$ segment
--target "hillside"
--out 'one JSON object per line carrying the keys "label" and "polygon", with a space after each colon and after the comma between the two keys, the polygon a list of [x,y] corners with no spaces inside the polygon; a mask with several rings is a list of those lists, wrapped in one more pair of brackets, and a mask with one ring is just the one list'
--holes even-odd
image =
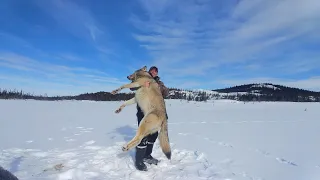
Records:
{"label": "hillside", "polygon": [[277,85],[269,83],[261,83],[257,84],[250,84],[240,85],[222,89],[206,90],[201,89],[195,90],[191,90],[171,89],[169,99],[183,99],[201,101],[219,99],[229,99],[243,101],[280,101],[303,102],[320,102],[320,92],[315,92],[281,85]]}
{"label": "hillside", "polygon": [[240,98],[249,100],[272,101],[292,101],[297,102],[302,101],[316,101],[320,102],[320,92],[309,91],[307,90],[279,85],[268,83],[260,83],[258,84],[248,84],[221,89],[216,89],[213,91],[220,93],[237,95],[241,94]]}
{"label": "hillside", "polygon": [[216,91],[220,93],[224,93],[243,92],[257,94],[262,94],[266,95],[275,94],[285,94],[304,95],[315,96],[319,95],[319,92],[315,92],[301,89],[295,88],[279,85],[277,85],[269,83],[262,83],[258,84],[248,84],[239,86],[235,86],[227,88],[221,89],[216,89],[212,91]]}

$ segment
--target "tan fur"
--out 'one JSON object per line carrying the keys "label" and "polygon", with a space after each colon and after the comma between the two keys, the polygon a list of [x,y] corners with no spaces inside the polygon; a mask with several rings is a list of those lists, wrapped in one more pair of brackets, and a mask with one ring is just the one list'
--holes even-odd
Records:
{"label": "tan fur", "polygon": [[[127,151],[137,146],[145,136],[160,131],[158,138],[163,152],[169,160],[171,157],[171,151],[168,134],[168,130],[165,103],[159,87],[157,83],[147,71],[147,67],[145,66],[135,72],[127,78],[133,81],[128,84],[124,85],[110,93],[115,94],[126,88],[138,88],[135,92],[135,97],[131,99],[124,102],[115,112],[120,113],[125,106],[131,105],[137,103],[140,107],[145,116],[141,121],[136,134],[134,138],[125,145],[123,146],[122,150]],[[149,87],[146,87],[146,82],[150,82]]]}

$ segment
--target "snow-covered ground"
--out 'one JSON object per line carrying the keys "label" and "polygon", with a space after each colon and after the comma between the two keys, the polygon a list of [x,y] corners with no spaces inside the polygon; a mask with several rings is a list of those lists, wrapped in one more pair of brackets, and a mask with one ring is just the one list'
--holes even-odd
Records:
{"label": "snow-covered ground", "polygon": [[105,179],[156,179],[172,179],[195,180],[199,179],[230,180],[320,180],[320,145],[319,141],[320,133],[320,103],[288,103],[284,102],[244,103],[235,101],[219,100],[212,102],[189,102],[177,100],[166,100],[169,119],[169,133],[170,141],[173,152],[171,161],[167,160],[161,151],[157,141],[154,151],[153,156],[162,160],[158,166],[148,164],[149,172],[138,172],[134,167],[134,149],[126,153],[121,153],[121,146],[133,137],[137,128],[135,105],[125,107],[119,115],[113,112],[120,106],[121,102],[65,101],[47,102],[49,101],[0,100],[0,165],[14,174],[21,180],[54,179],[60,180]]}

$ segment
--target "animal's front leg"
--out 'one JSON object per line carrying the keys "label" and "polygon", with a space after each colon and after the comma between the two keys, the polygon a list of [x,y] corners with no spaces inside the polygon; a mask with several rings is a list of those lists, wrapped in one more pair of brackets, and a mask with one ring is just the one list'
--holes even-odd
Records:
{"label": "animal's front leg", "polygon": [[133,98],[124,102],[119,108],[119,109],[116,110],[115,113],[120,113],[122,109],[126,106],[131,105],[136,103],[136,100],[134,96]]}
{"label": "animal's front leg", "polygon": [[126,84],[115,90],[110,93],[113,94],[113,95],[119,92],[123,89],[128,88],[135,88],[140,87],[140,84],[136,82],[128,84]]}

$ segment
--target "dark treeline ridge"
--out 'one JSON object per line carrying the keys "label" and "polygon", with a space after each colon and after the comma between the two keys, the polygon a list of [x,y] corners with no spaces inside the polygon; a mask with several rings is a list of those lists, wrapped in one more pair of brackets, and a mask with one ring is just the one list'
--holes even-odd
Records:
{"label": "dark treeline ridge", "polygon": [[298,88],[294,88],[286,86],[281,85],[277,85],[269,83],[265,83],[261,84],[248,84],[230,87],[222,89],[217,89],[212,91],[222,92],[221,93],[241,92],[247,92],[258,91],[262,94],[285,94],[309,96],[319,96],[320,92],[316,92],[302,89]]}
{"label": "dark treeline ridge", "polygon": [[20,91],[14,90],[6,90],[0,89],[0,99],[23,99],[44,100],[48,101],[67,100],[82,100],[103,101],[112,101],[127,100],[133,97],[135,95],[132,93],[119,93],[115,95],[113,95],[109,92],[105,92],[87,93],[82,94],[73,96],[50,96],[50,97],[46,95],[36,95],[28,93],[24,93],[21,89]]}
{"label": "dark treeline ridge", "polygon": [[[227,99],[243,101],[277,101],[300,102],[320,102],[320,92],[311,91],[279,85],[275,85],[268,83],[264,83],[262,84],[247,84],[230,87],[222,89],[209,90],[205,91],[196,91],[184,89],[174,88],[169,88],[170,91],[169,96],[165,99],[179,99],[191,101],[203,101],[219,99]],[[21,90],[10,90],[0,89],[0,99],[24,99],[45,100],[49,101],[64,100],[81,100],[104,101],[118,101],[127,100],[134,97],[134,93],[121,93],[113,95],[109,92],[103,92],[103,91],[92,93],[86,93],[78,95],[70,96],[53,96],[49,97],[46,95],[36,95],[28,93],[25,93]]]}
{"label": "dark treeline ridge", "polygon": [[[280,85],[268,83],[258,83],[254,84],[247,84],[230,87],[222,89],[215,89],[214,91],[221,93],[232,93],[234,94],[229,96],[229,99],[237,99],[241,101],[278,101],[301,102],[320,102],[320,92],[311,91],[298,88],[296,88]],[[234,95],[235,91],[239,94]]]}

